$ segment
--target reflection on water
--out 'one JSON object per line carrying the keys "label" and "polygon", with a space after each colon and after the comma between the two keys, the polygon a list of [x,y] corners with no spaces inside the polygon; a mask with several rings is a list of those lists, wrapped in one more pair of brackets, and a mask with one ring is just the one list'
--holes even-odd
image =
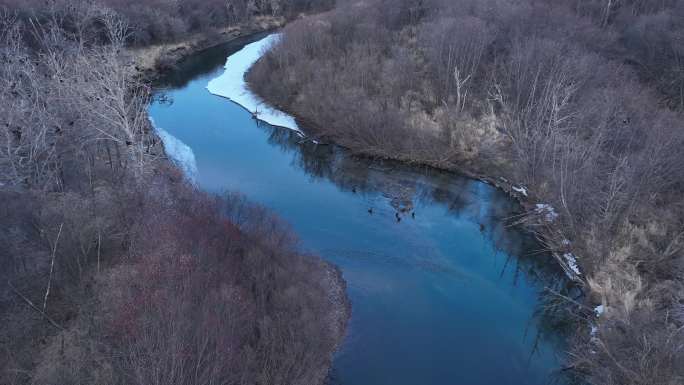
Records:
{"label": "reflection on water", "polygon": [[198,168],[197,183],[208,191],[238,190],[282,215],[300,235],[302,247],[340,266],[347,281],[353,312],[347,338],[336,358],[329,383],[346,385],[421,384],[546,384],[556,380],[563,344],[556,317],[548,312],[541,291],[547,286],[564,293],[569,283],[534,241],[506,224],[518,207],[504,194],[480,182],[449,173],[358,157],[335,145],[316,145],[299,137],[294,132],[254,121],[248,112],[222,98],[211,96],[205,89],[207,82],[221,73],[225,57],[241,47],[231,43],[196,56],[165,82],[164,100],[149,107],[155,122],[194,150]]}

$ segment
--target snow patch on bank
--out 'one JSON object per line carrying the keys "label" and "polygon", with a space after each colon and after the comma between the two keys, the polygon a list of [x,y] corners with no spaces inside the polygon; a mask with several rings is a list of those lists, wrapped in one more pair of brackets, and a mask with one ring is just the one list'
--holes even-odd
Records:
{"label": "snow patch on bank", "polygon": [[175,165],[181,169],[186,177],[193,183],[197,181],[198,169],[194,153],[192,149],[180,140],[155,124],[154,120],[150,117],[150,121],[157,134],[161,139],[164,146],[164,149],[169,158],[173,161]]}
{"label": "snow patch on bank", "polygon": [[569,268],[578,276],[582,274],[581,273],[578,266],[576,258],[572,253],[564,253],[563,256],[567,263]]}
{"label": "snow patch on bank", "polygon": [[260,120],[272,125],[286,128],[301,132],[293,117],[283,112],[273,108],[249,90],[245,81],[245,74],[254,63],[280,38],[280,34],[272,34],[262,39],[247,45],[239,51],[228,57],[225,66],[224,74],[208,82],[207,89],[211,94],[227,98],[243,107],[254,114]]}
{"label": "snow patch on bank", "polygon": [[600,317],[603,313],[605,309],[603,305],[602,304],[597,306],[594,309],[594,311],[596,315],[596,317]]}
{"label": "snow patch on bank", "polygon": [[523,186],[512,186],[512,190],[521,194],[526,197],[528,196],[527,189]]}
{"label": "snow patch on bank", "polygon": [[549,204],[542,203],[538,203],[535,207],[535,212],[540,215],[542,215],[547,222],[553,222],[559,216],[553,207]]}
{"label": "snow patch on bank", "polygon": [[[596,341],[597,340],[596,336],[598,331],[598,326],[597,326],[592,322],[590,322],[590,337],[592,341]],[[597,319],[604,313],[605,309],[604,305],[600,304],[594,308],[594,312]]]}

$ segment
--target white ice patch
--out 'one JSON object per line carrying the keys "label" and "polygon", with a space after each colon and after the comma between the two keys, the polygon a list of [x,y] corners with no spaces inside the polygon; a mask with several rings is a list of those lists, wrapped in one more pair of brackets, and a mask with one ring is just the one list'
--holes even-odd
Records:
{"label": "white ice patch", "polygon": [[512,189],[517,192],[521,194],[526,197],[528,196],[528,194],[526,188],[523,186],[517,187],[519,186],[512,186]]}
{"label": "white ice patch", "polygon": [[264,101],[249,90],[244,78],[247,71],[279,38],[281,34],[272,34],[262,39],[247,45],[239,51],[228,57],[225,66],[225,70],[222,75],[210,81],[206,87],[211,94],[227,98],[243,107],[254,114],[260,120],[272,125],[291,129],[300,132],[299,128],[293,117],[268,105]]}
{"label": "white ice patch", "polygon": [[535,209],[536,213],[537,213],[544,216],[544,219],[548,222],[553,222],[558,216],[558,215],[555,211],[555,210],[551,205],[547,204],[539,203],[540,204],[536,204],[536,208]]}
{"label": "white ice patch", "polygon": [[[590,336],[592,341],[597,341],[596,334],[597,336],[598,328],[594,323],[590,322]],[[594,312],[597,318],[601,316],[605,310],[604,306],[602,305],[603,304],[599,305],[594,308]]]}
{"label": "white ice patch", "polygon": [[595,315],[596,313],[596,317],[599,317],[602,313],[603,315],[604,310],[605,310],[603,305],[599,305],[594,308]]}
{"label": "white ice patch", "polygon": [[[597,340],[596,336],[598,331],[598,327],[593,323],[590,322],[590,333],[591,341],[597,341]],[[605,309],[603,305],[599,305],[594,308],[594,312],[597,318],[603,313]]]}
{"label": "white ice patch", "polygon": [[575,256],[571,253],[564,253],[563,256],[567,263],[569,268],[577,275],[581,275],[581,273],[577,264],[577,261]]}
{"label": "white ice patch", "polygon": [[150,117],[150,120],[157,134],[161,139],[166,153],[176,165],[182,170],[184,174],[190,181],[195,182],[197,178],[198,172],[195,156],[191,148],[177,138],[172,135],[162,128],[155,125],[154,121]]}

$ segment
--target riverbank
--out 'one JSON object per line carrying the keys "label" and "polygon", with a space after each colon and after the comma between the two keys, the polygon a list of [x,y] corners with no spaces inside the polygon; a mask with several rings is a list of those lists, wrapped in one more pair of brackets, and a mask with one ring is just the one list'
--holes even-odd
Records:
{"label": "riverbank", "polygon": [[[147,82],[153,82],[172,71],[185,59],[204,50],[240,39],[248,39],[250,36],[282,27],[286,21],[282,18],[260,17],[255,22],[225,29],[214,35],[197,35],[181,42],[133,50],[129,54],[135,58],[135,64],[133,68],[139,78]],[[321,284],[326,288],[328,304],[332,310],[321,319],[328,329],[331,337],[335,342],[331,351],[326,353],[327,364],[314,375],[315,380],[311,384],[323,384],[328,376],[334,354],[338,350],[345,338],[347,325],[351,315],[351,304],[346,293],[346,283],[339,268],[327,261],[320,261],[323,271]],[[171,163],[165,150],[167,160],[164,169]],[[160,136],[155,132],[156,138]]]}
{"label": "riverbank", "polygon": [[[0,336],[0,384],[101,383],[149,384],[236,383],[318,383],[329,369],[331,356],[342,338],[338,318],[328,320],[327,316],[345,308],[338,296],[344,285],[327,264],[301,251],[290,228],[269,211],[234,194],[212,195],[187,182],[178,168],[169,163],[149,121],[150,79],[166,58],[181,58],[216,41],[195,36],[181,43],[136,52],[142,63],[136,70],[135,57],[126,46],[130,31],[141,31],[100,1],[90,7],[37,2],[40,7],[29,12],[10,8],[0,20],[1,29],[9,32],[0,43],[4,59],[0,80],[8,85],[1,94],[0,201],[8,202],[0,208],[0,260],[1,264],[0,315],[3,326]],[[277,21],[251,23],[218,35],[225,39],[278,25]],[[159,15],[157,6],[142,4],[133,11]]]}
{"label": "riverbank", "polygon": [[[516,228],[508,229],[503,221],[517,211],[517,205],[497,190],[477,181],[423,167],[406,166],[398,162],[363,159],[336,145],[318,145],[301,137],[297,132],[261,123],[241,106],[207,92],[207,84],[234,71],[218,53],[222,48],[202,52],[179,68],[163,93],[174,103],[157,102],[149,110],[156,123],[192,148],[198,161],[198,186],[209,191],[235,190],[276,211],[300,235],[302,248],[335,264],[343,270],[354,309],[348,336],[333,363],[331,382],[342,384],[366,383],[389,384],[443,383],[460,376],[466,383],[517,384],[545,384],[551,372],[560,367],[555,354],[564,350],[561,328],[553,328],[557,318],[550,312],[539,313],[547,298],[538,296],[545,286],[565,293],[566,278],[555,264],[529,255],[537,250],[532,239]],[[260,51],[231,44],[229,63],[248,63],[261,56]],[[229,88],[237,94],[217,91],[235,101],[245,90]],[[498,370],[493,372],[487,362],[499,362]]]}
{"label": "riverbank", "polygon": [[347,294],[347,284],[343,277],[342,272],[339,267],[327,261],[323,261],[326,273],[325,275],[326,279],[324,283],[328,291],[328,298],[333,310],[327,316],[324,322],[330,327],[331,333],[334,337],[335,341],[333,349],[327,357],[328,363],[326,368],[322,368],[314,384],[325,384],[329,377],[335,353],[340,349],[347,334],[347,329],[351,316],[352,309],[351,302]]}
{"label": "riverbank", "polygon": [[[574,33],[558,36],[539,26],[537,31],[512,42],[502,25],[515,29],[518,21],[478,9],[439,4],[412,19],[383,17],[381,1],[339,8],[330,15],[297,21],[285,28],[282,41],[251,68],[247,78],[255,94],[296,118],[306,133],[367,156],[392,159],[458,172],[497,186],[521,202],[525,212],[510,221],[524,226],[539,238],[543,251],[549,251],[573,280],[586,290],[584,299],[557,297],[571,309],[568,320],[579,320],[567,363],[578,376],[593,383],[643,384],[645,379],[657,378],[653,383],[668,384],[683,377],[678,368],[682,358],[676,337],[684,324],[684,317],[670,317],[681,312],[682,221],[681,186],[681,158],[676,149],[682,141],[680,116],[659,106],[656,96],[629,73],[614,70],[616,63],[587,49]],[[445,18],[442,14],[458,14],[457,19]],[[537,17],[519,9],[531,21]],[[643,100],[633,100],[630,95],[638,94]],[[605,99],[606,93],[621,97]]]}
{"label": "riverbank", "polygon": [[521,215],[515,218],[512,223],[524,225],[527,231],[534,235],[561,267],[569,278],[577,284],[582,291],[587,283],[578,267],[575,259],[569,259],[562,256],[572,252],[560,221],[546,221],[549,210],[555,214],[555,209],[547,204],[539,202],[535,196],[535,186],[525,186],[519,183],[512,183],[513,173],[501,173],[508,168],[499,164],[468,161],[432,160],[399,153],[379,147],[369,148],[357,145],[342,138],[327,135],[321,125],[290,107],[281,104],[269,94],[260,94],[258,86],[253,83],[248,72],[247,77],[247,87],[257,96],[287,115],[294,117],[297,123],[298,131],[308,136],[317,143],[331,143],[347,149],[356,155],[377,159],[392,160],[415,166],[425,166],[438,170],[450,172],[483,182],[504,192],[521,206]]}
{"label": "riverbank", "polygon": [[282,28],[286,23],[286,19],[282,17],[258,16],[252,20],[228,27],[217,29],[210,33],[195,33],[177,42],[158,44],[142,47],[135,47],[128,50],[130,58],[129,69],[145,82],[152,82],[164,74],[174,70],[177,64],[186,58],[203,50],[258,33]]}

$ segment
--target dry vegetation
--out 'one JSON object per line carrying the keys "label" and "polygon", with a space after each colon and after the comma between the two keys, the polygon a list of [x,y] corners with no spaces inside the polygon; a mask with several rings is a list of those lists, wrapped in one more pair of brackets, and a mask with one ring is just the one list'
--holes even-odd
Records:
{"label": "dry vegetation", "polygon": [[166,42],[172,42],[185,38],[190,34],[198,32],[211,34],[216,29],[224,29],[258,17],[266,16],[292,18],[302,13],[327,9],[333,5],[333,0],[182,0],[64,0],[0,0],[0,5],[18,12],[21,17],[31,17],[41,20],[59,18],[61,25],[67,34],[78,34],[93,26],[91,19],[104,9],[114,11],[125,19],[129,26],[128,44],[144,46]]}
{"label": "dry vegetation", "polygon": [[[299,117],[311,132],[367,154],[471,171],[527,187],[527,194],[519,193],[531,209],[528,221],[568,272],[587,288],[586,305],[577,309],[583,319],[567,360],[578,376],[595,385],[684,384],[684,156],[681,151],[684,145],[684,3],[677,1],[622,0],[530,1],[500,0],[372,0],[338,2],[336,10],[288,24],[281,41],[249,72],[248,79],[256,92]],[[578,260],[580,275],[573,273],[572,258]],[[603,311],[598,317],[592,309],[601,304]],[[550,204],[538,209],[534,203]]]}
{"label": "dry vegetation", "polygon": [[126,68],[124,52],[133,31],[125,16],[101,4],[85,2],[51,2],[38,13],[3,9],[0,18],[0,266],[0,384],[321,384],[344,329],[347,309],[339,272],[316,257],[302,254],[294,234],[266,209],[250,204],[240,195],[210,196],[185,183],[183,176],[166,161],[159,141],[151,129],[146,110],[150,98],[148,85],[139,83]]}

